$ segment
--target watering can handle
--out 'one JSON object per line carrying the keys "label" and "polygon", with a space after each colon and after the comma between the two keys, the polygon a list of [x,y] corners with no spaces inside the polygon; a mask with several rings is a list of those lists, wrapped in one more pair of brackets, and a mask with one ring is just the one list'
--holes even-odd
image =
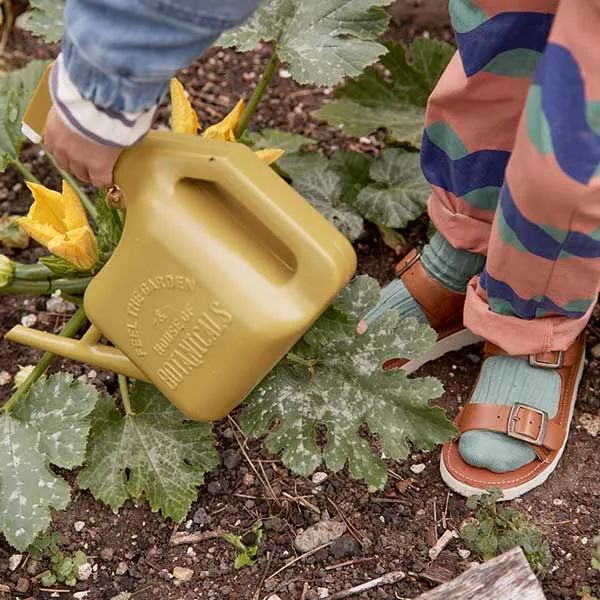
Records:
{"label": "watering can handle", "polygon": [[167,194],[183,179],[212,183],[249,211],[267,230],[272,231],[291,252],[296,262],[290,266],[294,272],[288,283],[288,291],[309,306],[315,289],[325,281],[339,283],[339,290],[349,281],[356,269],[356,255],[347,239],[271,168],[255,156],[251,149],[242,144],[205,139],[199,136],[194,136],[152,131],[139,144],[123,152],[117,163],[114,176],[124,195],[125,206],[135,214],[135,198],[142,196],[140,188],[144,183],[139,173],[151,171],[155,173],[154,184],[163,185]]}

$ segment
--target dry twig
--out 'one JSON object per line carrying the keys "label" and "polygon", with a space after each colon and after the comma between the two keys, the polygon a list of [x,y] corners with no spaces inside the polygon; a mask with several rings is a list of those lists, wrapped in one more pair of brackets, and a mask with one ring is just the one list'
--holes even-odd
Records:
{"label": "dry twig", "polygon": [[335,593],[327,598],[330,600],[342,600],[351,596],[353,596],[380,586],[393,584],[405,578],[406,574],[402,571],[392,571],[382,576],[359,585],[353,587],[346,590]]}

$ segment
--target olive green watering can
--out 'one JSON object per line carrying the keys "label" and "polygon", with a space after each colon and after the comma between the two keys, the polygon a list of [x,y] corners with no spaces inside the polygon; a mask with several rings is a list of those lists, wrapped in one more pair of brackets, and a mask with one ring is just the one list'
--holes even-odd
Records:
{"label": "olive green watering can", "polygon": [[[242,144],[204,139],[198,136],[152,131],[143,141],[122,153],[115,170],[115,181],[123,193],[127,216],[122,238],[112,257],[85,291],[84,307],[92,326],[78,341],[18,326],[9,331],[5,338],[154,384],[187,418],[203,421],[220,419],[238,405],[304,334],[356,272],[356,256],[350,243],[286,182]],[[24,131],[34,138],[42,135],[50,104],[47,76],[41,82],[24,119]],[[111,346],[98,343],[102,335],[111,342]]]}

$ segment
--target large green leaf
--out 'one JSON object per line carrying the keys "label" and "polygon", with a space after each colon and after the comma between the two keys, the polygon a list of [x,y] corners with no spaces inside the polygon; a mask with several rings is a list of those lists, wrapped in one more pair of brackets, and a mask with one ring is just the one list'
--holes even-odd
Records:
{"label": "large green leaf", "polygon": [[215,447],[210,425],[188,422],[174,406],[151,385],[137,382],[131,390],[131,403],[135,416],[124,415],[116,409],[113,399],[107,396],[102,396],[92,416],[92,425],[85,467],[78,476],[78,484],[115,510],[121,507],[127,499],[146,497],[153,511],[160,510],[164,516],[180,521],[185,517],[197,495],[197,487],[203,483],[205,474],[217,466],[219,459]]}
{"label": "large green leaf", "polygon": [[241,26],[222,35],[218,42],[222,46],[232,46],[244,51],[252,50],[262,41],[273,41],[281,59],[288,63],[290,73],[299,83],[326,86],[334,85],[346,76],[357,76],[387,50],[377,40],[387,27],[389,17],[384,11],[377,8],[390,4],[392,0],[265,0],[252,17]]}
{"label": "large green leaf", "polygon": [[0,78],[0,172],[3,172],[10,161],[17,159],[24,139],[21,130],[21,124],[22,118],[31,97],[43,72],[47,65],[47,61],[36,61],[29,62],[25,68],[7,73]]}
{"label": "large green leaf", "polygon": [[294,181],[294,186],[301,195],[309,202],[331,223],[352,241],[357,239],[362,234],[364,227],[363,218],[351,205],[343,201],[342,196],[343,185],[341,176],[330,169],[324,167],[305,172],[301,177]]}
{"label": "large green leaf", "polygon": [[[377,300],[378,285],[366,277],[359,277],[344,291],[336,305],[322,317],[288,357],[273,370],[251,395],[242,414],[241,422],[246,435],[261,436],[267,433],[266,445],[272,452],[281,453],[283,463],[296,473],[307,476],[323,462],[333,471],[338,471],[347,465],[351,474],[380,489],[386,484],[386,467],[360,432],[365,425],[379,437],[382,452],[390,458],[405,459],[410,450],[409,442],[422,449],[431,449],[434,445],[451,439],[456,431],[441,409],[429,407],[428,401],[442,393],[441,383],[432,378],[409,379],[402,370],[384,371],[381,366],[388,358],[399,357],[415,358],[428,351],[436,340],[434,331],[413,319],[401,320],[396,312],[387,312],[361,336],[355,333],[358,320]],[[322,447],[317,441],[317,425],[326,427],[326,438]],[[345,323],[338,314],[347,311]],[[331,336],[332,321],[338,331]]]}
{"label": "large green leaf", "polygon": [[92,386],[73,380],[69,375],[59,374],[38,382],[32,388],[28,396],[18,403],[11,414],[2,413],[0,417],[0,529],[9,544],[22,551],[30,545],[41,531],[47,528],[51,521],[50,508],[65,509],[70,497],[70,489],[67,483],[49,469],[50,464],[65,468],[72,468],[82,463],[90,424],[88,417],[97,401],[97,393]]}
{"label": "large green leaf", "polygon": [[279,129],[266,129],[259,132],[249,132],[248,136],[253,143],[255,149],[278,148],[285,150],[286,153],[293,153],[297,152],[305,146],[315,144],[316,140],[297,134],[290,133]]}
{"label": "large green leaf", "polygon": [[333,154],[329,163],[329,168],[334,171],[341,177],[342,185],[342,199],[346,202],[352,204],[361,190],[372,182],[370,174],[372,159],[368,156],[359,152],[355,152],[343,149]]}
{"label": "large green leaf", "polygon": [[[347,133],[358,136],[364,136],[384,127],[392,138],[418,146],[420,141],[424,124],[424,109],[430,94],[454,52],[454,48],[445,42],[432,39],[417,39],[410,47],[409,51],[401,44],[394,42],[386,42],[389,53],[382,57],[381,62],[389,73],[389,77],[372,67],[366,69],[362,75],[354,80],[349,80],[335,92],[336,99],[314,113],[318,118],[343,127]],[[407,52],[411,58],[409,63]]]}
{"label": "large green leaf", "polygon": [[34,35],[42,38],[48,42],[57,42],[61,40],[64,32],[64,18],[65,0],[31,0],[29,2],[31,9],[26,22],[27,29]]}
{"label": "large green leaf", "polygon": [[379,225],[391,228],[403,228],[411,221],[417,218],[425,211],[427,200],[430,194],[430,188],[421,171],[419,154],[398,149],[385,149],[381,154],[371,165],[370,174],[375,183],[363,188],[359,193],[354,204],[361,214],[367,219]]}
{"label": "large green leaf", "polygon": [[315,151],[306,151],[300,150],[296,152],[287,152],[276,164],[294,181],[299,179],[308,173],[327,167],[328,160],[321,152]]}

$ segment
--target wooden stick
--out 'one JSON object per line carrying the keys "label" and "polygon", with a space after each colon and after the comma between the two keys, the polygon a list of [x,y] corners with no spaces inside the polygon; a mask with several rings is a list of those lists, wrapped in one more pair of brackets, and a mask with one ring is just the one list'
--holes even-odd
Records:
{"label": "wooden stick", "polygon": [[301,496],[293,496],[286,492],[282,492],[282,496],[286,497],[288,499],[297,502],[307,508],[319,515],[322,513],[319,508],[313,504],[306,500]]}
{"label": "wooden stick", "polygon": [[353,587],[346,590],[335,593],[327,598],[330,600],[342,600],[351,596],[359,594],[380,586],[393,584],[405,578],[406,574],[402,571],[392,571],[382,576]]}
{"label": "wooden stick", "polygon": [[358,564],[363,562],[367,562],[373,560],[378,557],[362,557],[364,558],[353,559],[332,565],[325,566],[325,570],[327,571],[354,565],[354,564]]}
{"label": "wooden stick", "polygon": [[190,534],[182,532],[176,532],[171,538],[169,545],[173,546],[190,545],[206,541],[220,538],[225,531],[223,530],[215,530],[213,531],[197,532]]}

